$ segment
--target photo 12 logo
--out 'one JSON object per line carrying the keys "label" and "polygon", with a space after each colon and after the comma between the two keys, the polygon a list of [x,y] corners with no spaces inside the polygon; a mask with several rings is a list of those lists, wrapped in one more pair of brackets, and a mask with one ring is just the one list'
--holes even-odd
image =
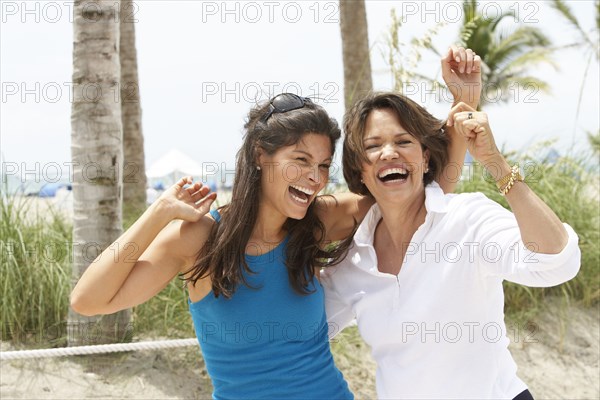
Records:
{"label": "photo 12 logo", "polygon": [[540,5],[536,2],[531,1],[499,2],[492,1],[488,2],[476,1],[477,2],[437,1],[403,1],[401,4],[401,22],[405,23],[411,20],[417,19],[420,23],[459,23],[465,19],[465,14],[470,15],[476,15],[485,21],[492,21],[497,19],[503,15],[513,16],[514,22],[533,23],[540,23],[536,17],[540,9]]}
{"label": "photo 12 logo", "polygon": [[315,23],[330,23],[335,24],[339,23],[339,5],[337,1],[327,1],[303,2],[286,1],[282,2],[276,1],[255,2],[251,1],[201,1],[201,19],[202,23],[216,22],[223,23],[247,23],[251,24],[268,22],[273,23],[282,22],[295,24],[300,22],[309,21]]}
{"label": "photo 12 logo", "polygon": [[203,103],[218,101],[222,103],[231,102],[239,103],[243,102],[254,105],[258,102],[267,100],[279,93],[293,93],[299,96],[312,98],[315,102],[320,102],[326,104],[332,104],[339,103],[341,94],[340,86],[334,82],[312,82],[307,85],[296,82],[238,82],[240,81],[216,82],[202,82],[201,87],[201,98]]}
{"label": "photo 12 logo", "polygon": [[[76,17],[75,12],[75,5],[73,1],[56,2],[52,1],[0,1],[0,7],[2,18],[2,23],[46,23],[55,24],[64,21],[69,23],[73,23]],[[124,3],[114,1],[84,1],[78,9],[78,13],[87,22],[97,22],[108,16],[112,20],[117,23],[122,22],[131,23],[135,23],[139,22],[137,18],[139,7],[135,2]]]}

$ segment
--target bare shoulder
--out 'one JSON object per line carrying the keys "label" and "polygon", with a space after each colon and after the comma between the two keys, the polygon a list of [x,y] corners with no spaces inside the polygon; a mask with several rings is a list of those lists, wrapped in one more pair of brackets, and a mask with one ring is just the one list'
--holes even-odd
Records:
{"label": "bare shoulder", "polygon": [[352,233],[355,223],[360,223],[370,208],[375,203],[371,197],[363,196],[347,192],[349,193],[340,193],[332,195],[322,195],[317,198],[317,212],[320,219],[325,226],[327,239],[333,241],[346,239]]}

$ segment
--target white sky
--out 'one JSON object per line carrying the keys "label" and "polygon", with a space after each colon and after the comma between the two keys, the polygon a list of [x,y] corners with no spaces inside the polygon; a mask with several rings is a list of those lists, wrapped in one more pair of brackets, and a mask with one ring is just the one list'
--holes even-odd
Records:
{"label": "white sky", "polygon": [[[343,76],[341,42],[338,22],[337,1],[227,1],[144,1],[137,1],[135,15],[146,162],[147,167],[171,148],[177,148],[201,162],[225,164],[228,171],[233,169],[235,154],[241,143],[243,121],[259,90],[259,101],[285,89],[331,100],[321,103],[340,123],[343,115]],[[72,3],[61,1],[0,1],[1,11],[0,40],[0,80],[2,84],[2,100],[0,106],[0,150],[5,162],[17,162],[20,172],[53,163],[63,164],[70,161],[70,85],[72,70]],[[555,59],[561,70],[544,67],[530,72],[551,83],[552,95],[520,91],[517,102],[490,105],[486,109],[499,144],[509,149],[522,149],[541,140],[557,138],[559,151],[566,151],[573,141],[586,145],[585,131],[597,132],[599,128],[599,69],[597,61],[592,62],[584,90],[579,120],[574,119],[586,62],[582,49],[557,51]],[[411,2],[367,0],[369,39],[373,49],[371,57],[375,89],[391,90],[392,80],[382,54],[390,21],[390,9],[410,11],[402,31],[407,42],[442,20],[448,22],[434,42],[438,49],[444,50],[457,38],[459,2]],[[545,2],[521,1],[485,2],[481,3],[490,15],[500,6],[518,11],[520,17],[539,27],[558,44],[568,44],[579,37]],[[587,29],[594,27],[593,1],[568,1],[575,14]],[[436,101],[430,96],[423,99],[428,109],[442,119],[449,108],[449,103]],[[424,73],[433,76],[439,72],[439,60],[428,55],[421,65]],[[536,103],[523,101],[528,94]]]}

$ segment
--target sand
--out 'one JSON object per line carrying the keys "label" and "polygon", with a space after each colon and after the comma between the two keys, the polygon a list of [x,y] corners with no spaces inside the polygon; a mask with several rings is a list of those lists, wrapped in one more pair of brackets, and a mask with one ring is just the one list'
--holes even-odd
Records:
{"label": "sand", "polygon": [[[135,352],[104,356],[8,361],[0,363],[0,396],[2,400],[17,399],[210,399],[211,385],[197,348],[189,347],[169,350]],[[532,325],[525,326],[509,335],[512,341],[510,349],[519,367],[519,375],[529,386],[536,399],[600,399],[600,319],[597,308],[590,309],[562,305],[558,302],[534,318]],[[374,364],[365,345],[352,343],[351,347],[356,349],[350,360],[337,357],[339,366],[349,382],[358,399],[375,398],[374,379]],[[1,347],[5,351],[13,348],[5,341]]]}

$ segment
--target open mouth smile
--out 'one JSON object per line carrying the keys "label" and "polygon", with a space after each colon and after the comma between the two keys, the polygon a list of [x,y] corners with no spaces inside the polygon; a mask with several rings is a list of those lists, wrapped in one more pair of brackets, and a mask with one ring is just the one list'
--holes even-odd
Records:
{"label": "open mouth smile", "polygon": [[291,185],[288,189],[292,198],[297,202],[304,205],[308,204],[310,199],[315,193],[315,191],[311,189],[297,185]]}
{"label": "open mouth smile", "polygon": [[381,182],[388,183],[403,182],[408,179],[409,173],[405,168],[397,167],[387,168],[379,171],[378,177]]}

